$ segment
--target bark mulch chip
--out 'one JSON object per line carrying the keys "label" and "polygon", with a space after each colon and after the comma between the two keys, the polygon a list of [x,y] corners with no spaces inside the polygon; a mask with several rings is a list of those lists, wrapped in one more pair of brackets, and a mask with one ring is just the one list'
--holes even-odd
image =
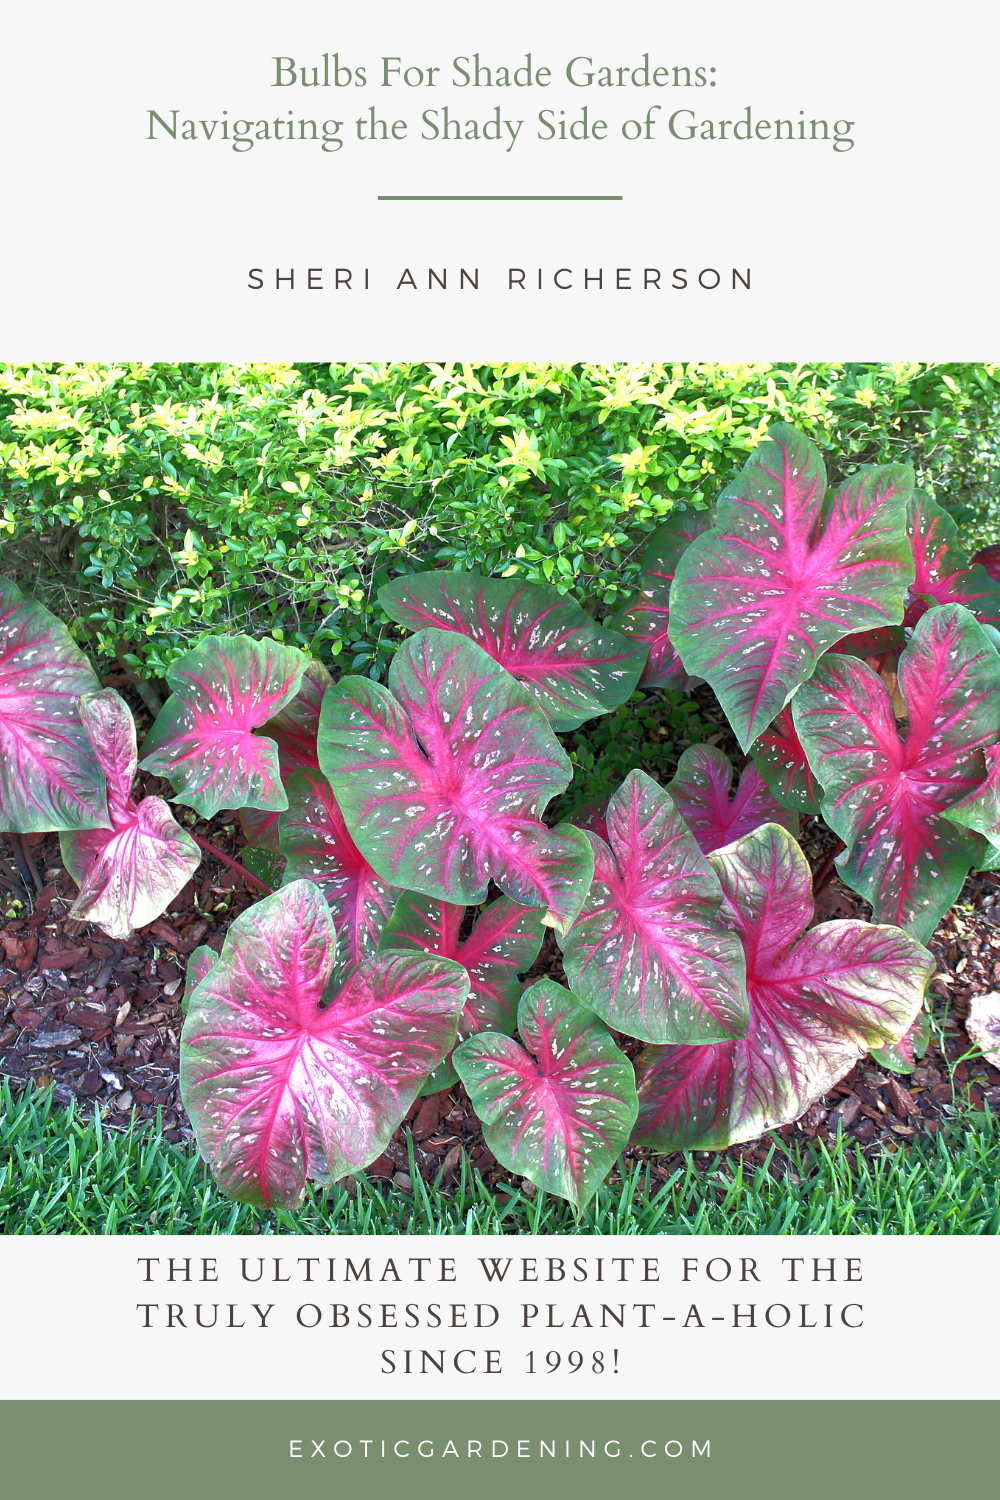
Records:
{"label": "bark mulch chip", "polygon": [[[56,1101],[94,1111],[112,1128],[160,1126],[167,1141],[190,1142],[192,1131],[180,1102],[177,1075],[184,974],[188,955],[202,943],[220,951],[227,926],[260,895],[234,871],[208,855],[169,912],[122,943],[68,917],[76,887],[61,866],[56,835],[29,835],[26,841],[45,888],[19,898],[0,894],[0,1069],[18,1090],[52,1088]],[[720,1154],[751,1172],[771,1157],[771,1172],[792,1174],[795,1143],[846,1141],[868,1157],[905,1151],[909,1144],[948,1130],[959,1106],[1000,1111],[1000,1071],[981,1056],[965,1057],[972,1047],[963,1025],[972,995],[1000,988],[1000,873],[970,876],[959,901],[940,923],[930,944],[939,966],[932,984],[934,1027],[930,1046],[913,1074],[898,1077],[869,1056],[794,1124]],[[464,1167],[476,1171],[501,1200],[518,1187],[533,1195],[532,1185],[516,1181],[491,1155],[463,1088],[459,1086],[417,1101],[382,1156],[366,1170],[368,1178],[411,1193],[411,1156],[422,1178],[447,1190],[458,1185]],[[867,904],[833,877],[819,893],[817,921],[870,916]],[[196,828],[232,858],[239,858],[241,840],[232,814]],[[680,1156],[655,1157],[640,1147],[626,1153],[626,1161],[648,1162],[654,1180],[669,1181],[683,1160]],[[528,978],[566,979],[550,933]],[[820,827],[803,829],[803,843],[815,866],[830,852]],[[696,1153],[699,1162],[717,1153]]]}

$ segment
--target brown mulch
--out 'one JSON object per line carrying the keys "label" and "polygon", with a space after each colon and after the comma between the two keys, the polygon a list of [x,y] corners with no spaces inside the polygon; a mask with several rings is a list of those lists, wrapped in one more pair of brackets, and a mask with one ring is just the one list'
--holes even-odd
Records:
{"label": "brown mulch", "polygon": [[[185,966],[189,953],[202,942],[220,950],[228,924],[258,896],[236,873],[209,856],[164,917],[119,943],[94,928],[68,919],[76,887],[63,869],[55,835],[29,835],[26,842],[45,889],[19,898],[0,889],[0,1069],[16,1090],[52,1088],[57,1103],[94,1110],[110,1128],[159,1128],[175,1144],[193,1139],[178,1093],[177,1070]],[[941,922],[930,944],[939,962],[933,986],[937,1034],[914,1074],[897,1076],[867,1057],[797,1123],[722,1154],[751,1172],[771,1157],[771,1171],[789,1168],[796,1143],[835,1141],[839,1132],[867,1156],[896,1152],[948,1128],[960,1106],[1000,1111],[1000,1072],[981,1057],[958,1061],[971,1047],[963,1025],[971,995],[1000,987],[1000,873],[971,876],[958,903]],[[368,1169],[367,1176],[410,1191],[409,1135],[421,1176],[448,1189],[460,1180],[463,1161],[477,1170],[502,1201],[518,1185],[490,1154],[463,1088],[459,1087],[417,1102],[383,1156]],[[869,916],[869,907],[834,878],[823,888],[817,904],[817,920]],[[235,815],[223,814],[196,830],[236,858],[242,841]],[[830,849],[830,835],[818,823],[806,822],[801,840],[816,866]],[[561,962],[551,934],[529,976],[563,978]],[[639,1148],[626,1156],[649,1161],[654,1180],[673,1177],[681,1158],[656,1158]]]}

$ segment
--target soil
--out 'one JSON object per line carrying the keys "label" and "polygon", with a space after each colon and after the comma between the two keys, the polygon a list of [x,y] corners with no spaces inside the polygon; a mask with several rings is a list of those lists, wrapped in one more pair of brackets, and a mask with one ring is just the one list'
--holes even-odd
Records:
{"label": "soil", "polygon": [[[67,916],[77,888],[62,867],[56,835],[27,835],[26,844],[41,890],[19,889],[8,837],[0,870],[0,1067],[16,1091],[52,1089],[57,1103],[98,1111],[106,1127],[160,1130],[170,1143],[189,1143],[194,1139],[178,1093],[177,1068],[186,957],[202,942],[220,951],[227,927],[259,894],[236,872],[209,854],[167,914],[121,943]],[[903,1151],[912,1143],[960,1127],[964,1109],[1000,1111],[1000,1072],[981,1056],[964,1057],[972,1048],[963,1026],[971,995],[1000,988],[1000,873],[970,877],[959,901],[941,922],[930,944],[939,964],[932,986],[935,1024],[930,1046],[914,1072],[898,1076],[868,1057],[796,1123],[721,1154],[751,1171],[771,1157],[772,1174],[792,1169],[796,1142],[834,1142],[839,1131],[867,1157]],[[412,1134],[417,1167],[426,1181],[452,1189],[460,1178],[463,1156],[502,1201],[520,1184],[490,1154],[463,1088],[459,1086],[417,1102],[385,1152],[365,1174],[397,1191],[412,1192],[407,1136]],[[833,877],[821,888],[816,920],[869,917],[868,906]],[[237,860],[243,840],[236,818],[226,813],[194,830]],[[817,870],[830,852],[831,835],[819,824],[807,819],[801,841]],[[560,957],[550,936],[529,976],[563,978]],[[675,1174],[681,1157],[650,1157],[653,1176],[665,1182]],[[717,1154],[696,1153],[714,1172]],[[650,1156],[641,1148],[625,1154],[634,1161]],[[165,790],[150,779],[149,792]]]}

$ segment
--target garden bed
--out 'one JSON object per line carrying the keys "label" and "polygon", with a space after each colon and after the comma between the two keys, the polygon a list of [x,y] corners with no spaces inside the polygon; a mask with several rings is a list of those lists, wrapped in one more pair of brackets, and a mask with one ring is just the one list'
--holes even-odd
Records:
{"label": "garden bed", "polygon": [[[56,1104],[93,1112],[113,1131],[158,1130],[172,1144],[194,1140],[178,1091],[177,1069],[186,959],[199,943],[220,950],[229,924],[259,896],[238,873],[209,855],[169,912],[122,943],[113,941],[95,927],[67,917],[75,889],[62,867],[55,835],[28,835],[27,843],[43,889],[33,895],[6,893],[7,918],[0,923],[0,1069],[17,1094],[51,1091]],[[927,1052],[912,1075],[895,1075],[868,1057],[795,1123],[722,1153],[696,1152],[695,1170],[708,1176],[723,1161],[750,1174],[766,1164],[773,1175],[793,1170],[797,1147],[810,1144],[854,1147],[856,1163],[902,1152],[940,1133],[953,1137],[967,1111],[997,1113],[1000,1108],[1000,1071],[976,1054],[963,1027],[971,996],[1000,986],[1000,873],[970,877],[959,901],[940,923],[930,944],[939,968],[931,986],[935,1019]],[[531,1198],[535,1189],[503,1169],[488,1150],[464,1089],[460,1085],[417,1102],[383,1154],[364,1175],[398,1193],[413,1194],[413,1170],[444,1194],[455,1193],[470,1167],[501,1206],[519,1189]],[[834,878],[825,885],[817,902],[817,920],[867,917],[866,904]],[[225,814],[194,829],[236,859],[243,842],[235,818]],[[654,1157],[637,1147],[624,1153],[625,1170],[648,1159],[653,1184],[675,1182],[681,1156]],[[556,946],[548,940],[527,978],[564,978]],[[805,827],[802,841],[817,866],[824,860],[826,843]]]}

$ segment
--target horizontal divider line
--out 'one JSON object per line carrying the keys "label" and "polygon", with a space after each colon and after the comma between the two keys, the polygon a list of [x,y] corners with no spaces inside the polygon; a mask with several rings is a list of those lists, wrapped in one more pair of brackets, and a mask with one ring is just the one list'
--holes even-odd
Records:
{"label": "horizontal divider line", "polygon": [[622,195],[378,195],[378,201],[531,201],[623,201]]}

